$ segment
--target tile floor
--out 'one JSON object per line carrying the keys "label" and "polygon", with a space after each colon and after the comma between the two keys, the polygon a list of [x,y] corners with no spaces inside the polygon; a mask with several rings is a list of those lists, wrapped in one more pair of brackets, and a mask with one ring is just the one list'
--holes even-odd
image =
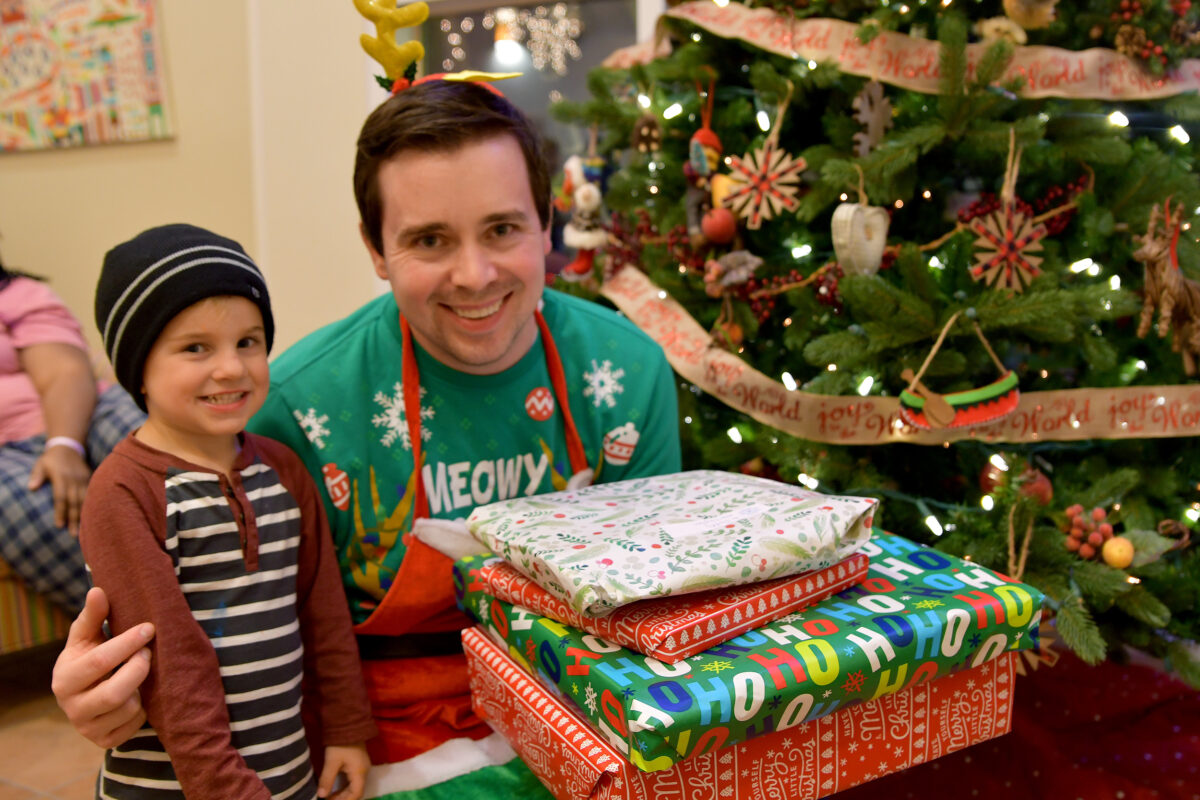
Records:
{"label": "tile floor", "polygon": [[57,706],[49,689],[53,662],[61,645],[48,645],[28,651],[0,657],[0,800],[87,800],[94,797],[94,784],[103,751],[75,733]]}

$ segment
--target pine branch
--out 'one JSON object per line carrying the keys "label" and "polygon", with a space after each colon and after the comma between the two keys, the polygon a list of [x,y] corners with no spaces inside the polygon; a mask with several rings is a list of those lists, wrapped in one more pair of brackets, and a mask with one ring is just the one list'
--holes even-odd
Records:
{"label": "pine branch", "polygon": [[965,93],[967,25],[965,20],[957,14],[947,14],[941,18],[938,33],[940,48],[939,68],[940,74],[938,107],[940,117],[944,121],[948,134],[957,137],[964,119],[963,111],[966,105]]}
{"label": "pine branch", "polygon": [[1194,689],[1200,690],[1200,656],[1195,649],[1189,647],[1180,641],[1172,641],[1167,646],[1167,659],[1172,670]]}
{"label": "pine branch", "polygon": [[919,329],[927,335],[936,326],[936,316],[929,304],[913,293],[897,288],[878,275],[848,275],[839,282],[839,289],[845,302],[855,319],[874,320],[887,320],[898,328]]}
{"label": "pine branch", "polygon": [[1081,353],[1091,369],[1097,371],[1106,371],[1112,369],[1116,366],[1118,358],[1117,349],[1107,340],[1100,336],[1084,333],[1080,338],[1080,349]]}
{"label": "pine branch", "polygon": [[1013,45],[1006,40],[1000,39],[993,42],[987,49],[977,65],[974,79],[971,84],[971,88],[975,90],[984,90],[1003,76],[1014,54]]}
{"label": "pine branch", "polygon": [[1134,586],[1128,582],[1126,573],[1101,563],[1081,560],[1073,569],[1072,576],[1089,605],[1092,609],[1103,610],[1109,609],[1120,595],[1128,593]]}
{"label": "pine branch", "polygon": [[1108,508],[1116,503],[1121,502],[1126,494],[1136,488],[1141,479],[1138,470],[1134,468],[1122,468],[1109,473],[1100,478],[1090,487],[1084,490],[1077,500],[1085,509],[1090,509],[1095,507]]}
{"label": "pine branch", "polygon": [[1200,121],[1200,95],[1193,92],[1177,95],[1164,103],[1163,111],[1179,121]]}
{"label": "pine branch", "polygon": [[896,260],[896,268],[901,276],[905,285],[918,297],[927,304],[932,304],[938,297],[937,285],[930,273],[927,258],[914,243],[905,243],[901,248]]}
{"label": "pine branch", "polygon": [[1116,598],[1116,606],[1132,617],[1154,628],[1163,628],[1170,622],[1171,614],[1169,609],[1156,597],[1142,586],[1134,585],[1129,592]]}
{"label": "pine branch", "polygon": [[1059,139],[1057,143],[1062,158],[1092,165],[1120,166],[1128,162],[1134,153],[1128,142],[1116,135],[1108,135],[1092,135],[1075,139]]}
{"label": "pine branch", "polygon": [[1053,289],[1046,291],[1028,291],[1024,293],[1008,296],[994,291],[976,306],[978,322],[985,331],[1004,329],[1017,331],[1035,340],[1051,342],[1068,342],[1075,338],[1075,327],[1073,320],[1074,299],[1070,291]]}
{"label": "pine branch", "polygon": [[1106,650],[1105,642],[1090,613],[1077,595],[1069,595],[1057,611],[1057,629],[1064,643],[1086,663],[1094,665],[1103,660]]}

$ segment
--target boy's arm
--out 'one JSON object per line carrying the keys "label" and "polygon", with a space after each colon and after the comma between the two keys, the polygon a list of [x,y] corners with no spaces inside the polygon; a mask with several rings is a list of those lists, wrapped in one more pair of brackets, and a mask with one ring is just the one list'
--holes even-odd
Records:
{"label": "boy's arm", "polygon": [[295,454],[276,442],[262,442],[262,449],[271,453],[272,464],[300,508],[301,528],[296,589],[298,612],[304,649],[306,694],[318,699],[324,746],[363,743],[377,734],[363,680],[363,674],[337,560],[321,500],[311,477]]}
{"label": "boy's arm", "polygon": [[184,793],[190,798],[248,798],[270,800],[266,786],[246,764],[231,743],[228,714],[216,655],[206,635],[192,616],[176,579],[173,558],[165,545],[165,509],[162,501],[154,502],[152,488],[134,490],[130,486],[105,480],[107,471],[103,467],[97,472],[85,501],[80,541],[95,584],[106,591],[111,605],[110,624],[115,635],[150,620],[158,633],[151,645],[150,673],[142,687],[142,700],[148,720],[164,744]]}

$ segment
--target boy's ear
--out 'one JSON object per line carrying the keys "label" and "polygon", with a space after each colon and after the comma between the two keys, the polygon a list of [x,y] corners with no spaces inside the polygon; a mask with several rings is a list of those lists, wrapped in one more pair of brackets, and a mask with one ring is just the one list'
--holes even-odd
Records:
{"label": "boy's ear", "polygon": [[385,262],[382,255],[377,251],[364,225],[360,220],[359,227],[360,235],[372,261],[375,273],[382,280],[388,280],[388,276]]}

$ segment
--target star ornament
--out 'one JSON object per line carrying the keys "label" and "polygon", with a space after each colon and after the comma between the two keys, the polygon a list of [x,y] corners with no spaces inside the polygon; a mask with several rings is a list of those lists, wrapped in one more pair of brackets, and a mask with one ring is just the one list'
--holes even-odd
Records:
{"label": "star ornament", "polygon": [[983,280],[990,287],[1020,292],[1039,275],[1042,257],[1032,254],[1042,250],[1043,246],[1040,240],[1049,234],[1045,224],[1034,222],[1032,217],[1017,209],[1015,203],[1005,203],[990,214],[972,219],[968,227],[976,234],[976,261],[969,271],[975,281]]}
{"label": "star ornament", "polygon": [[723,204],[745,219],[748,229],[759,229],[763,221],[771,219],[783,210],[794,211],[798,206],[796,195],[799,190],[800,173],[808,167],[804,158],[794,158],[769,138],[760,149],[741,157],[733,156],[729,161],[734,188],[724,197]]}

